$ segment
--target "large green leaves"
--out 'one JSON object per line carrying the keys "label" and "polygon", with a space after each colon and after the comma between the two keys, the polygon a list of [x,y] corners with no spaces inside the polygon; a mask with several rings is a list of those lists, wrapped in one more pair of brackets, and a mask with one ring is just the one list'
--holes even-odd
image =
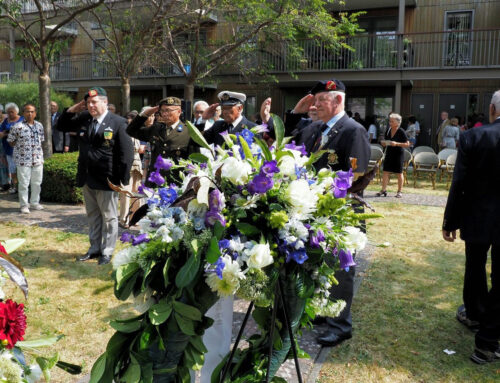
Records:
{"label": "large green leaves", "polygon": [[169,299],[166,298],[162,299],[156,304],[151,307],[149,311],[149,319],[153,325],[159,325],[165,322],[169,318],[173,308],[172,301]]}
{"label": "large green leaves", "polygon": [[188,128],[190,136],[193,140],[195,142],[202,147],[212,151],[212,149],[208,143],[203,136],[203,135],[191,122],[187,121],[186,120],[186,124]]}
{"label": "large green leaves", "polygon": [[195,307],[178,301],[174,301],[173,304],[173,308],[175,312],[189,319],[196,321],[201,321],[202,319],[202,315],[200,311]]}
{"label": "large green leaves", "polygon": [[115,273],[115,296],[121,300],[125,300],[129,297],[133,290],[135,284],[140,272],[140,267],[137,263],[133,262],[119,266]]}
{"label": "large green leaves", "polygon": [[283,122],[280,117],[274,114],[270,115],[272,116],[274,127],[276,139],[276,145],[277,149],[281,149],[283,142],[285,131],[285,130]]}
{"label": "large green leaves", "polygon": [[220,256],[221,256],[221,252],[219,246],[218,240],[215,236],[211,238],[210,244],[206,255],[206,259],[208,263],[215,263]]}
{"label": "large green leaves", "polygon": [[179,271],[176,277],[175,283],[178,288],[183,288],[189,285],[194,279],[199,270],[201,260],[199,255],[197,251],[196,253],[190,256],[186,262]]}

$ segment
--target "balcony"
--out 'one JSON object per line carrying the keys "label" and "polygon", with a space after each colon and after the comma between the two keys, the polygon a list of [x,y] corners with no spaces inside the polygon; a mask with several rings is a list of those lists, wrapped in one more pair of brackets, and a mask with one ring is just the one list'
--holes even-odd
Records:
{"label": "balcony", "polygon": [[[335,72],[352,73],[353,78],[369,72],[379,77],[386,75],[401,75],[410,80],[418,72],[418,79],[440,77],[424,77],[433,72],[435,76],[454,70],[454,75],[459,72],[468,73],[500,68],[500,28],[498,29],[405,34],[403,35],[383,33],[350,37],[345,41],[353,50],[346,49],[334,50],[315,40],[304,40],[300,42],[301,49],[298,53],[292,51],[291,47],[285,43],[268,44],[260,48],[258,54],[248,57],[244,63],[245,67],[266,66],[268,72],[275,75],[286,75],[291,72],[301,76],[314,73],[324,76],[325,72]],[[113,66],[98,57],[90,55],[62,57],[52,65],[50,74],[52,81],[60,81],[115,80],[119,78]],[[0,83],[8,77],[11,81],[26,80],[36,70],[29,60],[13,62],[0,60]],[[180,78],[182,74],[178,68],[168,63],[160,63],[154,67],[145,66],[132,77],[137,79]],[[234,67],[227,66],[219,70],[218,76],[238,75]],[[397,54],[399,45],[403,54]]]}

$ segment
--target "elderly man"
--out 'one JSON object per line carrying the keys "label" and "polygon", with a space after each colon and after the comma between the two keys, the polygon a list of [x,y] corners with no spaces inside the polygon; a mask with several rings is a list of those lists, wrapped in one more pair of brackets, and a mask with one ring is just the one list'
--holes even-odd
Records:
{"label": "elderly man", "polygon": [[8,170],[9,176],[11,180],[11,186],[8,192],[11,194],[17,193],[17,172],[13,154],[13,150],[12,146],[8,143],[7,138],[10,130],[12,126],[19,122],[23,121],[23,116],[19,116],[19,110],[18,106],[14,103],[7,103],[6,106],[7,117],[5,118],[0,126],[0,138],[2,138],[2,142],[6,156],[7,161],[8,165]]}
{"label": "elderly man", "polygon": [[118,194],[109,187],[108,182],[118,185],[128,185],[134,151],[130,137],[126,134],[127,120],[108,111],[108,99],[105,89],[98,87],[93,87],[87,92],[83,100],[64,111],[59,118],[58,125],[60,130],[66,132],[73,131],[78,133],[80,151],[78,163],[77,185],[83,188],[83,193],[89,225],[89,231],[90,247],[87,253],[78,259],[82,262],[97,257],[99,265],[109,263],[114,250],[118,234]]}
{"label": "elderly man", "polygon": [[[456,238],[456,230],[460,228],[460,238],[465,241],[465,271],[463,293],[464,306],[458,307],[457,318],[460,322],[471,329],[479,329],[475,337],[475,350],[470,359],[479,364],[500,360],[500,196],[500,114],[500,89],[493,94],[489,110],[490,124],[463,132],[459,138],[457,157],[453,177],[445,210],[442,233],[445,241],[453,242]],[[488,290],[486,267],[489,249],[491,252],[491,289]]]}
{"label": "elderly man", "polygon": [[193,123],[196,124],[200,124],[204,122],[206,121],[202,118],[202,117],[205,110],[209,107],[208,103],[202,100],[198,100],[200,101],[195,102],[193,106]]}
{"label": "elderly man", "polygon": [[441,121],[436,132],[436,143],[435,148],[436,146],[439,151],[443,146],[442,140],[445,127],[451,124],[450,120],[449,119],[449,115],[447,111],[442,111],[440,115]]}
{"label": "elderly man", "polygon": [[53,153],[61,153],[69,151],[70,137],[69,133],[65,133],[59,130],[57,126],[57,122],[60,115],[58,111],[59,106],[55,101],[51,101],[50,105],[51,115],[52,139],[53,149]]}
{"label": "elderly man", "polygon": [[42,143],[44,140],[44,130],[42,124],[35,120],[36,114],[36,107],[32,104],[26,104],[23,109],[23,120],[13,125],[8,136],[7,140],[14,149],[13,154],[17,168],[18,182],[18,191],[21,213],[30,214],[28,203],[28,190],[31,186],[31,196],[30,200],[31,206],[34,210],[42,210],[43,206],[39,204],[41,187],[43,175],[43,164],[44,160],[43,156]]}
{"label": "elderly man", "polygon": [[[349,170],[354,158],[357,167],[352,170],[357,178],[366,172],[370,155],[370,146],[367,131],[362,125],[350,118],[345,112],[345,86],[340,80],[332,80],[319,82],[311,89],[310,94],[301,99],[291,113],[304,114],[315,108],[318,120],[308,126],[294,130],[298,144],[304,144],[308,153],[312,153],[322,150],[328,151],[313,165],[318,169],[328,167],[334,170]],[[332,289],[331,299],[336,300],[341,299],[346,302],[346,307],[338,317],[333,319],[327,318],[328,329],[318,337],[318,343],[327,346],[334,346],[352,337],[352,321],[350,309],[353,296],[353,287],[355,268],[351,267],[349,271],[341,270],[335,275],[340,284]],[[299,125],[300,119],[296,120]]]}
{"label": "elderly man", "polygon": [[222,120],[216,121],[214,123],[211,127],[203,132],[205,138],[209,144],[220,145],[224,144],[224,138],[219,134],[225,131],[233,134],[241,131],[245,128],[250,128],[257,125],[250,121],[243,116],[243,104],[246,99],[246,95],[242,93],[227,91],[223,91],[218,94],[218,97],[221,103],[212,104],[205,111],[202,119],[207,120],[215,117],[216,109],[220,104],[222,111]]}

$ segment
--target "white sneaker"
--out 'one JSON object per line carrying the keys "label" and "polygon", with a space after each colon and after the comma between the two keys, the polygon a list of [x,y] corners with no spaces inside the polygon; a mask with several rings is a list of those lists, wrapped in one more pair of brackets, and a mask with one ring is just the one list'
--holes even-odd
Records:
{"label": "white sneaker", "polygon": [[31,204],[31,208],[35,210],[43,210],[44,208],[41,204],[37,203],[39,204]]}
{"label": "white sneaker", "polygon": [[23,206],[23,208],[22,206],[20,210],[21,212],[21,213],[25,214],[29,214],[30,212],[29,208],[27,207],[29,206]]}
{"label": "white sneaker", "polygon": [[12,187],[8,190],[9,195],[10,194],[16,194],[17,192],[16,188]]}

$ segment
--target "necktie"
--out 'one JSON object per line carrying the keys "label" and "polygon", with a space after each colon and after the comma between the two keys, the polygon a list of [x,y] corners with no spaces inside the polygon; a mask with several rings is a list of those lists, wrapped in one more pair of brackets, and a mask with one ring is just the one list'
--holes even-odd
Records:
{"label": "necktie", "polygon": [[95,137],[97,124],[97,120],[95,119],[93,119],[91,124],[90,127],[91,132],[90,133],[90,138],[93,139]]}
{"label": "necktie", "polygon": [[313,146],[312,151],[313,153],[319,150],[327,143],[328,139],[328,135],[323,134],[328,127],[328,126],[326,123],[321,126],[321,134],[319,134]]}
{"label": "necktie", "polygon": [[228,124],[228,132],[231,133],[233,129],[234,128],[232,124]]}

